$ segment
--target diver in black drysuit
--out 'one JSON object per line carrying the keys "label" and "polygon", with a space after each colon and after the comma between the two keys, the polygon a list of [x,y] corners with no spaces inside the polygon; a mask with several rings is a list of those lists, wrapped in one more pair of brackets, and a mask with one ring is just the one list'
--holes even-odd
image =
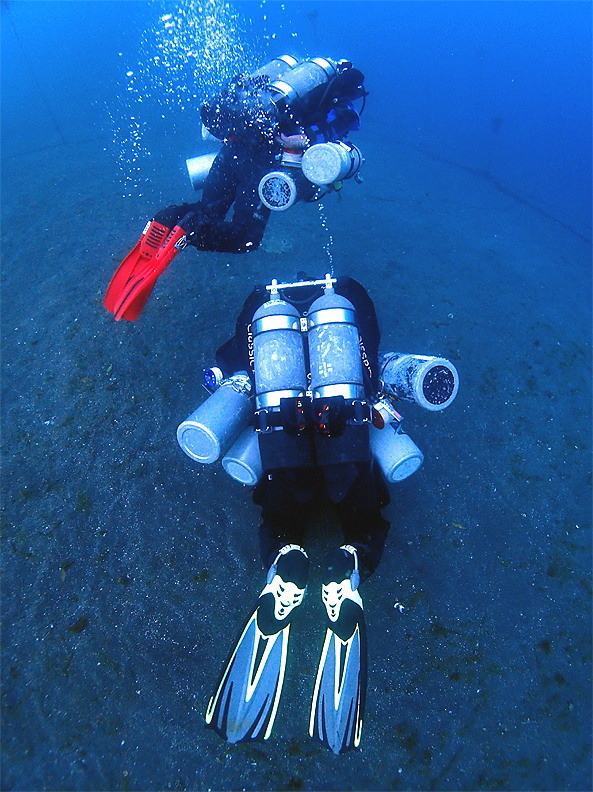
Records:
{"label": "diver in black drysuit", "polygon": [[[312,452],[312,434],[295,438],[286,437],[286,432],[273,432],[268,435],[270,442],[277,444],[289,439],[289,446],[284,455],[281,448],[275,459],[286,458],[286,464],[279,467],[267,467],[264,452],[262,458],[264,474],[253,493],[254,502],[262,507],[262,523],[259,531],[261,555],[264,566],[268,568],[281,547],[290,544],[302,545],[308,506],[317,503],[318,496],[325,490],[333,504],[343,532],[345,542],[358,550],[361,583],[374,572],[382,556],[389,525],[380,512],[390,501],[386,483],[377,463],[373,461],[368,445],[368,426],[362,434],[349,431],[354,427],[347,427],[327,438],[327,446],[340,445],[339,456],[346,461],[323,463],[319,446]],[[339,277],[334,291],[351,301],[356,311],[361,345],[366,398],[371,399],[378,390],[378,354],[380,331],[373,303],[361,284],[349,277]],[[237,320],[235,335],[216,352],[217,363],[226,377],[240,370],[247,371],[253,379],[253,360],[250,354],[250,324],[256,309],[270,298],[264,287],[256,287],[247,299]],[[302,315],[324,291],[318,286],[283,291],[282,298],[294,305]],[[301,453],[313,463],[294,467],[290,463]],[[301,272],[298,280],[308,280]]]}
{"label": "diver in black drysuit", "polygon": [[[270,101],[267,77],[238,77],[220,94],[202,106],[201,116],[204,126],[224,143],[212,166],[203,189],[202,199],[195,203],[170,206],[156,214],[155,220],[171,228],[190,211],[196,213],[187,232],[187,242],[200,250],[229,253],[244,253],[259,248],[271,211],[261,202],[257,187],[263,175],[278,168],[278,156],[285,147],[298,150],[319,142],[344,139],[349,132],[360,129],[360,117],[351,102],[366,95],[363,85],[364,75],[347,63],[328,89],[310,102],[302,102],[299,115],[279,113]],[[314,200],[317,189],[310,185],[310,192],[302,196],[304,200]],[[232,220],[225,219],[234,203]]]}

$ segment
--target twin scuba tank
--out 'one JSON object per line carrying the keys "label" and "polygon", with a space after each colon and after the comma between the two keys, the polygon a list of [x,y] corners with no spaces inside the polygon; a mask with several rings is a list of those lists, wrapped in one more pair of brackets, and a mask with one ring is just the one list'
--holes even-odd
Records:
{"label": "twin scuba tank", "polygon": [[[222,464],[227,473],[243,484],[255,485],[265,469],[358,461],[375,457],[389,482],[401,481],[418,469],[424,459],[422,453],[401,427],[402,418],[393,406],[393,400],[412,401],[432,411],[445,409],[457,395],[458,377],[455,367],[443,358],[379,352],[380,396],[372,407],[366,402],[359,334],[353,304],[333,290],[334,280],[328,274],[324,280],[278,285],[274,280],[267,288],[271,295],[254,314],[250,331],[255,389],[245,371],[224,380],[219,369],[207,369],[207,384],[218,389],[177,428],[177,439],[183,451],[196,461],[209,465],[223,455]],[[279,298],[279,290],[324,285],[324,294],[314,301],[304,318],[292,304]]]}
{"label": "twin scuba tank", "polygon": [[[343,180],[355,177],[360,180],[358,173],[363,161],[361,152],[354,144],[339,140],[313,144],[303,152],[282,151],[280,167],[264,175],[259,183],[258,192],[263,204],[272,211],[284,211],[289,208],[299,199],[316,200],[332,189],[339,189]],[[253,74],[251,78],[264,77],[268,80],[266,88],[278,115],[295,119],[306,118],[315,108],[322,98],[329,85],[339,73],[341,65],[324,58],[315,58],[300,62],[288,54],[271,61]],[[199,191],[203,187],[217,152],[212,152],[188,159],[186,163],[190,180],[194,189]],[[215,139],[204,128],[202,137]]]}

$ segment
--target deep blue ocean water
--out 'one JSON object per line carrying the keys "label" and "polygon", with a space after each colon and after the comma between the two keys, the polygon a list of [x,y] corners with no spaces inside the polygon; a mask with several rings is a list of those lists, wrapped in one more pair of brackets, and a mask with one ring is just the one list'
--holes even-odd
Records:
{"label": "deep blue ocean water", "polygon": [[[1,2],[2,404],[2,789],[350,789],[591,790],[591,4],[587,2],[436,2],[119,2]],[[443,355],[455,363],[462,379],[458,399],[440,414],[404,405],[405,427],[426,455],[421,470],[391,490],[390,533],[383,562],[363,589],[369,640],[369,693],[361,750],[338,759],[307,738],[308,707],[322,635],[318,572],[313,571],[307,602],[294,626],[286,687],[272,740],[263,744],[230,747],[204,728],[203,713],[223,661],[264,580],[257,549],[258,512],[247,489],[229,479],[218,465],[197,467],[177,447],[174,429],[204,399],[200,375],[234,327],[235,317],[253,284],[292,278],[300,268],[323,275],[329,265],[362,281],[375,301],[382,328],[382,348]],[[364,153],[363,184],[348,183],[319,206],[299,205],[270,220],[261,249],[246,256],[184,252],[161,278],[140,320],[116,324],[101,304],[110,277],[156,209],[193,198],[183,161],[209,147],[201,140],[198,108],[226,79],[284,53],[349,59],[365,73],[369,97],[355,141]],[[325,505],[309,527],[313,570],[340,535]]]}

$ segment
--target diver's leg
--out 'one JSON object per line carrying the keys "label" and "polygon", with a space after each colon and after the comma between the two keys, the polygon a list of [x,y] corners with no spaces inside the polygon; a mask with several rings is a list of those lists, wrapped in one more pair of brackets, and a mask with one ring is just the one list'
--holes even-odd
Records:
{"label": "diver's leg", "polygon": [[262,522],[259,530],[260,550],[264,566],[268,566],[280,547],[286,544],[303,544],[307,507],[319,491],[321,481],[319,473],[315,468],[296,469],[286,468],[270,471],[264,476],[254,491],[254,501],[262,507]]}
{"label": "diver's leg", "polygon": [[194,233],[189,238],[189,244],[195,244],[195,236],[200,226],[206,223],[224,219],[235,198],[237,183],[237,176],[236,159],[228,146],[223,146],[214,161],[203,188],[201,200],[194,203],[184,203],[180,205],[171,205],[159,211],[155,216],[155,220],[167,227],[171,228],[190,211],[195,212]]}
{"label": "diver's leg", "polygon": [[240,157],[245,156],[244,152],[237,151],[232,145],[224,144],[220,150],[212,165],[202,191],[202,198],[200,203],[206,222],[214,222],[224,220],[236,196],[238,182]]}
{"label": "diver's leg", "polygon": [[360,742],[366,696],[367,678],[367,656],[366,629],[362,599],[359,592],[360,583],[372,574],[380,561],[389,527],[380,510],[389,502],[387,490],[373,469],[372,463],[352,463],[324,467],[324,475],[341,524],[346,544],[329,554],[324,563],[322,583],[322,600],[326,609],[326,632],[317,674],[310,716],[310,734],[337,753],[342,753],[358,746]]}
{"label": "diver's leg", "polygon": [[[220,252],[241,253],[256,250],[260,245],[271,211],[263,205],[258,193],[259,182],[262,176],[274,166],[274,159],[266,152],[257,152],[242,150],[234,147],[229,149],[220,163],[214,160],[211,185],[209,177],[204,189],[201,205],[204,215],[203,223],[189,242],[200,249]],[[232,221],[224,220],[231,204],[233,204]]]}
{"label": "diver's leg", "polygon": [[239,167],[236,194],[233,212],[232,225],[237,237],[247,249],[254,250],[258,248],[262,240],[271,212],[263,203],[259,195],[259,184],[262,177],[268,172],[276,167],[275,162],[267,152],[260,152],[245,166]]}
{"label": "diver's leg", "polygon": [[389,495],[379,469],[372,463],[359,463],[358,474],[349,488],[344,498],[334,505],[342,528],[345,543],[357,548],[360,571],[360,579],[363,583],[376,569],[381,559],[390,525],[382,516],[381,509],[389,504]]}

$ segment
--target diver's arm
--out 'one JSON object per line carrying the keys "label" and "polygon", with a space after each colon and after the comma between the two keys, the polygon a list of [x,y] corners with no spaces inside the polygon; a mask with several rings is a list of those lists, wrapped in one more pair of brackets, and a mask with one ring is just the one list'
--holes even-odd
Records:
{"label": "diver's arm", "polygon": [[323,118],[317,118],[305,129],[305,133],[312,144],[334,140],[340,140],[347,136],[348,132],[360,130],[360,118],[353,106],[349,103],[336,104]]}

